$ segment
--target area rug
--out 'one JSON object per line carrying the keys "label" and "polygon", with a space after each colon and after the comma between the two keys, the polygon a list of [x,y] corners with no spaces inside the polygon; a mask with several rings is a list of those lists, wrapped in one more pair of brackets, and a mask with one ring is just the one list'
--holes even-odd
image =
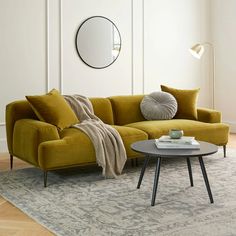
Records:
{"label": "area rug", "polygon": [[50,172],[48,176],[48,188],[43,188],[43,175],[41,171],[35,168],[30,168],[0,173],[0,194],[28,215],[57,235],[76,236],[81,235],[85,236],[130,235],[149,236],[156,235],[160,236],[177,235],[181,236],[204,235],[211,236],[236,235],[236,150],[229,149],[227,157],[223,158],[222,149],[215,155],[204,157],[205,164],[214,199],[214,205],[210,203],[197,158],[192,158],[192,164],[194,187],[190,187],[186,159],[165,159],[162,164],[156,201],[156,205],[151,207],[151,198],[155,166],[155,162],[150,163],[147,169],[140,190],[136,188],[141,166],[133,168],[128,164],[122,175],[117,179],[104,179],[99,168],[90,167]]}

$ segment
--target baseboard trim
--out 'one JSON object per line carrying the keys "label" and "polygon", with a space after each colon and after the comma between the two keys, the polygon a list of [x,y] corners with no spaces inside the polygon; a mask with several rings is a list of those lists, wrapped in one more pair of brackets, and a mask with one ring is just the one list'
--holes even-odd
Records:
{"label": "baseboard trim", "polygon": [[8,151],[7,142],[5,138],[1,138],[3,139],[0,139],[0,153],[7,153]]}

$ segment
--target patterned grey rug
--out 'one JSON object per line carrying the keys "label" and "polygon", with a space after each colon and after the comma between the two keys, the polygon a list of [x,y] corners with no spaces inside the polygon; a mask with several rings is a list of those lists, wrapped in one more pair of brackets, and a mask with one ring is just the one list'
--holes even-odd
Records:
{"label": "patterned grey rug", "polygon": [[160,236],[176,235],[183,236],[202,235],[223,236],[236,235],[236,150],[228,149],[228,158],[223,158],[222,149],[217,154],[204,158],[207,171],[215,203],[210,204],[197,158],[192,160],[192,164],[194,183],[194,187],[190,187],[187,167],[185,159],[164,160],[162,164],[155,207],[150,206],[155,163],[150,163],[140,189],[136,188],[141,166],[132,168],[128,165],[120,179],[106,179],[102,178],[100,169],[92,167],[77,168],[61,171],[50,172],[48,178],[48,187],[44,189],[42,172],[35,168],[25,169],[0,173],[0,194],[24,212],[56,234],[69,236],[80,235],[87,236],[124,235],[129,236],[133,235],[148,236],[156,235]]}

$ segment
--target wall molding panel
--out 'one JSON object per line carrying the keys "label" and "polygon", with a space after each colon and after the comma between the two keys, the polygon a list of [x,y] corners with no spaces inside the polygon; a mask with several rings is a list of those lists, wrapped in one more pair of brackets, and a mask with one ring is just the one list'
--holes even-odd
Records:
{"label": "wall molding panel", "polygon": [[134,15],[133,10],[134,12],[134,7],[133,0],[130,1],[131,5],[131,43],[132,41],[131,46],[131,55],[132,53],[131,60],[131,93],[133,96],[134,92],[134,43],[133,45],[134,37]]}
{"label": "wall molding panel", "polygon": [[59,85],[60,91],[63,95],[64,90],[63,86],[64,82],[63,71],[63,0],[60,0],[59,15],[59,32],[60,38],[59,36],[60,48],[59,54],[60,58],[60,80]]}
{"label": "wall molding panel", "polygon": [[[133,5],[135,1],[131,0],[124,0],[116,1],[115,3],[108,0],[101,0],[98,5],[96,0],[82,1],[75,0],[67,1],[60,0],[60,36],[61,42],[60,46],[61,50],[61,63],[60,67],[61,79],[61,92],[67,94],[79,93],[88,96],[106,96],[124,94],[134,94],[134,70],[135,62],[133,58],[135,49],[133,44],[135,27],[133,29],[133,21],[135,21],[133,12],[134,10]],[[112,20],[116,25],[121,33],[122,41],[121,53],[115,63],[104,69],[94,69],[87,66],[81,61],[76,52],[74,43],[76,32],[79,26],[85,19],[97,15],[104,16]],[[102,84],[106,86],[99,86]]]}
{"label": "wall molding panel", "polygon": [[144,0],[133,0],[132,3],[132,13],[133,17],[132,24],[132,52],[133,76],[133,94],[139,94],[143,93],[144,77],[144,61],[143,57],[144,53],[144,45],[143,26],[143,22],[144,18],[143,11]]}
{"label": "wall molding panel", "polygon": [[60,43],[60,10],[61,0],[46,0],[47,2],[47,17],[46,21],[47,21],[46,25],[47,39],[46,37],[47,43],[46,41],[47,49],[47,90],[49,91],[54,88],[59,89],[57,90],[61,91],[61,82],[60,84],[61,77],[60,73],[61,69],[61,61],[60,56],[61,52]]}
{"label": "wall molding panel", "polygon": [[35,94],[47,92],[47,57],[47,23],[47,5],[50,0],[36,1],[22,0],[20,1],[0,1],[0,26],[1,30],[0,45],[0,49],[1,53],[0,58],[0,65],[1,69],[0,74],[2,84],[0,88],[1,99],[0,104],[0,152],[7,152],[6,137],[5,114],[6,104],[16,100],[23,100],[27,94]]}
{"label": "wall molding panel", "polygon": [[[68,70],[68,65],[65,60],[68,49],[65,49],[65,41],[67,41],[68,34],[65,33],[65,25],[68,20],[68,15],[65,16],[66,12],[65,12],[68,7],[72,6],[73,11],[78,11],[78,19],[80,18],[84,19],[93,15],[104,15],[114,19],[113,14],[109,12],[110,16],[102,11],[105,11],[98,8],[98,12],[89,14],[91,13],[84,14],[85,11],[76,8],[76,4],[81,1],[46,0],[46,15],[47,49],[47,92],[53,88],[57,88],[62,94],[71,92],[67,84],[72,83],[71,88],[75,84],[80,82],[70,81],[70,76],[65,75],[66,71]],[[143,13],[144,0],[130,0],[130,12],[128,12],[126,17],[130,18],[130,32],[123,32],[122,37],[122,43],[124,37],[130,34],[130,56],[130,92],[125,92],[132,94],[142,93],[144,91],[143,87],[144,83],[144,76],[143,69],[144,71],[143,54],[144,54],[143,31],[142,26],[140,29],[140,24],[144,26],[143,22],[144,12]],[[94,73],[98,72],[98,78],[102,74],[102,70],[95,70],[89,67],[85,69],[82,63],[75,52],[75,48],[73,48],[74,52],[71,53],[76,55],[71,55],[71,60],[77,61],[79,67],[88,74],[90,70]],[[111,72],[118,62],[124,59],[118,58],[117,62],[109,68],[103,70]],[[123,0],[118,7],[122,6],[123,7],[127,5],[127,1]],[[80,17],[80,11],[87,17]],[[83,20],[77,20],[77,27]],[[88,4],[92,4],[94,0],[90,0]],[[109,0],[103,0],[103,2],[109,3]],[[74,45],[74,39],[69,42]],[[122,44],[121,55],[124,49]],[[117,17],[115,12],[114,12],[115,19]],[[68,79],[65,82],[65,77]],[[127,48],[126,44],[124,48]]]}
{"label": "wall molding panel", "polygon": [[50,68],[49,63],[49,0],[46,0],[46,27],[45,25],[46,29],[46,92],[49,92],[50,85],[49,80],[49,72]]}
{"label": "wall molding panel", "polygon": [[[104,96],[124,94],[131,94],[142,93],[142,54],[140,54],[140,45],[142,45],[142,32],[140,29],[140,13],[142,9],[143,0],[125,0],[117,1],[112,11],[110,6],[106,9],[105,5],[112,4],[109,0],[102,0],[99,4],[94,0],[90,0],[85,2],[81,0],[68,1],[58,0],[45,0],[39,11],[44,12],[45,18],[44,30],[45,40],[45,65],[44,90],[47,94],[52,88],[58,89],[62,94],[67,93],[73,93],[69,88],[78,87],[75,92],[90,96]],[[121,54],[116,62],[111,66],[103,70],[95,70],[84,65],[77,56],[74,46],[74,41],[75,31],[82,20],[93,15],[105,15],[116,23],[119,29],[122,33],[122,48]],[[70,63],[66,63],[67,58],[66,55],[71,48],[65,48],[67,45],[68,35],[65,27],[69,18],[70,23],[70,15],[64,15],[69,7],[77,18],[76,22],[71,22],[74,26],[74,31],[71,31],[72,36],[69,42],[72,46],[70,61],[75,62],[79,69],[76,71],[79,82],[77,83],[76,79],[69,79],[74,75],[67,72],[70,71]],[[6,138],[5,131],[0,134],[0,152],[6,152]],[[109,89],[104,91],[99,94],[95,94],[100,91],[96,88],[101,84],[106,84],[115,91],[108,93]],[[97,84],[92,88],[90,88],[93,83],[89,81],[92,77]],[[0,122],[0,128],[5,130],[5,122]],[[114,85],[110,81],[114,76]],[[106,78],[99,82],[100,78]],[[95,10],[90,6],[95,6]],[[127,25],[127,18],[129,20]],[[65,68],[67,73],[65,75]],[[122,10],[126,8],[128,10]],[[90,94],[90,89],[92,90]]]}
{"label": "wall molding panel", "polygon": [[145,33],[144,35],[145,31],[145,5],[144,0],[142,0],[142,53],[143,57],[142,66],[143,73],[142,74],[142,93],[145,94]]}

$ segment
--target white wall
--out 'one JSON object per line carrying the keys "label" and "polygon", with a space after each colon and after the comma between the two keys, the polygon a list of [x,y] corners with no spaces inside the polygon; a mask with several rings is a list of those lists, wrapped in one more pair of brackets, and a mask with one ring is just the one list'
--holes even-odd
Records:
{"label": "white wall", "polygon": [[154,90],[160,90],[160,84],[166,84],[178,88],[195,88],[200,87],[199,104],[201,106],[208,106],[209,104],[208,67],[204,65],[208,58],[207,53],[203,59],[204,60],[196,60],[189,52],[189,48],[198,42],[207,41],[209,40],[209,2],[205,0],[183,0],[179,1],[165,0],[150,0],[145,1],[144,10],[144,44],[145,48],[144,53],[144,72],[145,76],[144,91],[148,93]]}
{"label": "white wall", "polygon": [[0,3],[0,66],[0,142],[0,152],[6,151],[5,128],[5,105],[11,101],[18,99],[23,99],[26,94],[46,93],[46,40],[45,27],[46,23],[45,10],[45,1],[31,0],[23,0],[19,1],[13,0],[1,0]]}
{"label": "white wall", "polygon": [[[24,98],[25,94],[42,94],[55,87],[65,94],[79,93],[88,96],[106,96],[124,94],[132,94],[148,93],[155,90],[159,90],[159,85],[163,83],[172,86],[182,88],[190,88],[201,87],[199,104],[203,106],[209,105],[209,91],[207,63],[209,59],[207,55],[200,61],[195,60],[188,52],[188,48],[197,42],[209,40],[209,0],[120,0],[113,1],[105,0],[20,0],[0,0],[0,26],[1,30],[0,45],[0,77],[1,83],[0,92],[1,96],[0,105],[0,152],[6,151],[4,117],[5,105],[11,101]],[[102,15],[112,20],[120,31],[122,42],[121,52],[116,62],[107,68],[99,70],[88,67],[81,61],[76,52],[75,45],[75,37],[78,27],[85,19],[95,15]]]}
{"label": "white wall", "polygon": [[216,104],[216,109],[222,111],[224,121],[230,124],[231,127],[231,131],[236,132],[236,108],[235,104],[236,100],[236,95],[235,91],[236,87],[236,68],[235,64],[236,52],[236,0],[211,0],[212,8],[212,35],[213,43],[215,47],[216,73],[216,90],[215,94]]}
{"label": "white wall", "polygon": [[[128,0],[119,0],[115,1],[103,0],[98,1],[94,0],[82,1],[74,0],[62,1],[62,24],[63,58],[62,62],[63,72],[62,76],[63,82],[63,93],[79,93],[88,96],[107,96],[117,94],[130,94],[132,89],[132,30],[131,5],[132,1]],[[74,43],[76,31],[81,23],[87,18],[94,15],[101,15],[106,17],[113,21],[119,30],[122,38],[122,49],[118,58],[112,65],[104,69],[93,69],[84,64],[77,55]]]}

